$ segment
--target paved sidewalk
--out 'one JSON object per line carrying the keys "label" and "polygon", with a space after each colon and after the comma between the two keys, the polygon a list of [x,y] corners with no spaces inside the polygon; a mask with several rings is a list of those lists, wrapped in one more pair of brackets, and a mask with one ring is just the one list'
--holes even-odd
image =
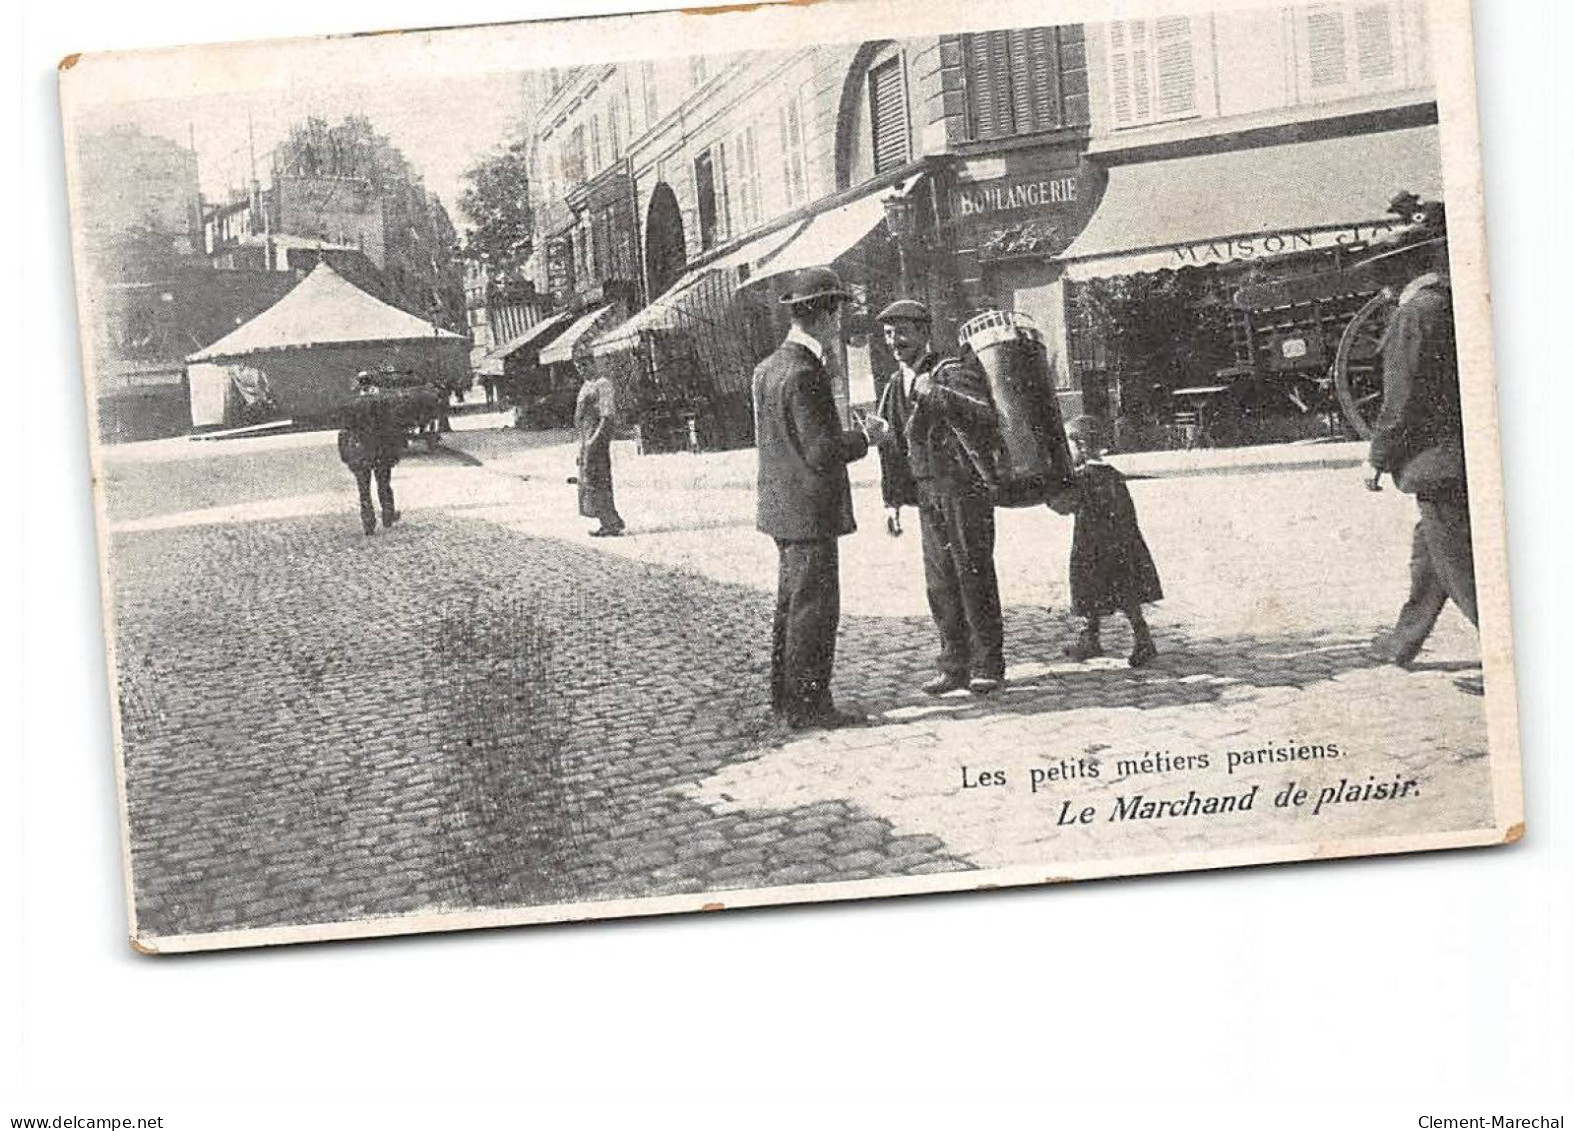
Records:
{"label": "paved sidewalk", "polygon": [[[1354,468],[1363,464],[1368,446],[1360,441],[1290,443],[1245,447],[1112,454],[1108,461],[1130,477],[1169,478],[1203,475],[1232,475],[1291,470]],[[501,426],[504,416],[473,417],[474,426],[445,436],[445,445],[495,470],[525,478],[561,482],[574,473],[576,445],[567,432],[529,432]],[[639,454],[631,440],[614,443],[614,475],[619,485],[698,489],[754,487],[757,460],[753,448],[724,452]],[[878,484],[877,461],[863,460],[849,467],[854,484]]]}

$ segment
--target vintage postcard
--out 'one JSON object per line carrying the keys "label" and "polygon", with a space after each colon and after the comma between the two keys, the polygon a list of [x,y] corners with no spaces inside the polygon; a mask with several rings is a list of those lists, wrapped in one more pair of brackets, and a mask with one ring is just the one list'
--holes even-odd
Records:
{"label": "vintage postcard", "polygon": [[69,57],[60,72],[131,940],[150,953],[931,892],[1514,842],[1524,832],[1469,10],[1466,0],[825,2]]}

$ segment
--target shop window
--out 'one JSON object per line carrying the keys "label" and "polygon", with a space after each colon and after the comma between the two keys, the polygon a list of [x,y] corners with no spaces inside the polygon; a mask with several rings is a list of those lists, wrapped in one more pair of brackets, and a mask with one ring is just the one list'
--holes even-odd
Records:
{"label": "shop window", "polygon": [[1182,16],[1140,20],[1114,20],[1108,25],[1113,117],[1117,129],[1197,116],[1197,78],[1191,18]]}
{"label": "shop window", "polygon": [[1086,47],[1082,27],[1074,25],[1062,27],[1042,27],[963,35],[962,40],[969,136],[974,141],[1025,135],[1084,125],[1088,123],[1088,89]]}
{"label": "shop window", "polygon": [[778,111],[779,138],[783,161],[782,180],[786,207],[790,209],[798,207],[807,200],[807,165],[803,117],[799,98],[795,92],[785,99]]}
{"label": "shop window", "polygon": [[908,116],[908,103],[904,69],[901,57],[897,56],[871,69],[868,74],[868,84],[873,162],[875,175],[906,165],[911,159],[910,130]]}
{"label": "shop window", "polygon": [[1312,101],[1395,88],[1406,83],[1402,14],[1397,3],[1316,3],[1297,12],[1297,56],[1302,90]]}

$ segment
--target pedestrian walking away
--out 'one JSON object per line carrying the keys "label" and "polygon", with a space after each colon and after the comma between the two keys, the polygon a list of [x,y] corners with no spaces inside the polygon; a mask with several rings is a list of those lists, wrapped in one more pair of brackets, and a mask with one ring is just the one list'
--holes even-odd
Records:
{"label": "pedestrian walking away", "polygon": [[1407,194],[1395,200],[1395,207],[1411,213],[1411,224],[1372,246],[1377,253],[1365,265],[1404,283],[1382,341],[1383,399],[1369,450],[1368,490],[1380,490],[1382,475],[1389,474],[1400,490],[1415,497],[1419,516],[1413,534],[1409,560],[1410,590],[1392,631],[1375,645],[1376,658],[1404,666],[1416,658],[1449,599],[1474,626],[1478,619],[1451,290],[1448,271],[1446,217],[1442,203],[1422,203]]}
{"label": "pedestrian walking away", "polygon": [[1133,648],[1127,661],[1132,668],[1146,666],[1158,653],[1141,606],[1163,599],[1158,573],[1139,526],[1135,506],[1122,473],[1102,460],[1108,445],[1102,422],[1087,415],[1072,419],[1066,430],[1075,466],[1074,488],[1057,496],[1052,507],[1058,511],[1070,510],[1075,514],[1069,570],[1073,612],[1085,621],[1078,639],[1066,647],[1064,654],[1079,662],[1102,654],[1101,627],[1102,619],[1118,612],[1126,617],[1133,632]]}
{"label": "pedestrian walking away", "polygon": [[841,308],[850,295],[833,270],[813,267],[799,275],[792,290],[779,301],[788,306],[793,324],[782,344],[753,371],[752,390],[758,455],[757,528],[774,539],[778,550],[778,590],[772,637],[770,702],[772,710],[794,728],[849,726],[865,720],[835,707],[831,687],[840,605],[838,539],[856,530],[846,464],[859,459],[885,435],[885,423],[874,417],[857,430],[844,429],[837,414],[825,352],[830,343],[839,341]]}
{"label": "pedestrian walking away", "polygon": [[616,416],[614,390],[610,379],[587,374],[576,398],[574,421],[580,440],[578,459],[578,505],[581,516],[598,519],[600,526],[590,532],[592,537],[615,537],[623,534],[626,527],[615,506],[610,451]]}
{"label": "pedestrian walking away", "polygon": [[356,395],[340,407],[337,415],[341,426],[337,441],[340,458],[351,471],[357,484],[360,513],[364,534],[374,535],[377,528],[377,510],[374,506],[371,485],[375,477],[378,503],[385,530],[398,520],[391,478],[393,467],[403,454],[404,438],[389,395],[379,387],[373,374],[364,370],[356,375]]}
{"label": "pedestrian walking away", "polygon": [[879,448],[887,531],[901,534],[901,506],[914,506],[918,510],[926,591],[930,612],[941,637],[936,676],[922,685],[923,692],[937,695],[965,687],[980,695],[997,691],[1004,681],[1002,612],[994,556],[996,532],[991,479],[981,464],[984,453],[993,452],[998,421],[985,376],[954,358],[942,360],[931,348],[930,311],[918,301],[903,299],[890,304],[876,317],[899,370],[886,382],[875,413],[891,429]]}

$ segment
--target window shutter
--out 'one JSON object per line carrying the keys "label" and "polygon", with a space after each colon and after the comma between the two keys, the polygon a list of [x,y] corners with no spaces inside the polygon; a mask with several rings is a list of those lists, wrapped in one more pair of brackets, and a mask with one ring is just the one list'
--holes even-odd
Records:
{"label": "window shutter", "polygon": [[1196,77],[1190,20],[1186,17],[1171,17],[1154,20],[1154,49],[1157,96],[1157,116],[1166,119],[1188,116],[1196,110]]}
{"label": "window shutter", "polygon": [[727,148],[724,142],[718,141],[713,148],[713,167],[716,180],[718,229],[718,239],[728,239],[734,231]]}
{"label": "window shutter", "polygon": [[1136,123],[1136,112],[1134,102],[1134,77],[1132,73],[1131,38],[1128,32],[1126,21],[1114,20],[1109,25],[1112,101],[1114,120],[1117,127],[1128,126]]}
{"label": "window shutter", "polygon": [[1018,95],[1018,99],[1030,107],[1030,131],[1035,132],[1057,128],[1063,124],[1058,42],[1055,29],[1041,27],[1027,30],[1023,35],[1023,45],[1027,86]]}
{"label": "window shutter", "polygon": [[1031,95],[1034,90],[1030,68],[1026,28],[1006,32],[1008,66],[1011,94],[1008,104],[1011,117],[1012,133],[1020,135],[1036,132],[1036,110]]}
{"label": "window shutter", "polygon": [[789,209],[800,205],[806,197],[806,174],[800,106],[796,95],[792,95],[780,106],[778,119],[782,158],[782,182],[785,201]]}
{"label": "window shutter", "polygon": [[1148,21],[1129,21],[1127,26],[1130,43],[1131,62],[1132,110],[1134,122],[1147,122],[1153,120],[1153,105],[1151,63],[1152,46],[1149,37]]}
{"label": "window shutter", "polygon": [[995,89],[998,77],[989,64],[987,35],[967,34],[962,37],[971,138],[978,140],[1000,136],[995,114]]}
{"label": "window shutter", "polygon": [[1086,47],[1083,29],[1080,25],[1069,25],[1057,29],[1058,51],[1058,76],[1060,100],[1057,108],[1062,126],[1085,125],[1089,123],[1088,73]]}
{"label": "window shutter", "polygon": [[1396,65],[1391,10],[1389,4],[1366,4],[1357,8],[1354,14],[1356,41],[1357,72],[1362,82],[1387,79],[1393,76]]}
{"label": "window shutter", "polygon": [[762,218],[757,147],[754,125],[748,125],[736,135],[734,142],[741,230],[749,230],[759,224]]}
{"label": "window shutter", "polygon": [[1306,16],[1307,46],[1311,86],[1315,88],[1337,87],[1344,86],[1348,80],[1346,58],[1344,13],[1339,9],[1325,6],[1310,10]]}
{"label": "window shutter", "polygon": [[645,121],[647,130],[653,127],[659,118],[659,108],[656,67],[654,63],[648,61],[641,64],[644,92]]}
{"label": "window shutter", "polygon": [[900,57],[890,60],[869,72],[870,112],[874,165],[876,175],[907,163],[910,157],[906,100]]}

